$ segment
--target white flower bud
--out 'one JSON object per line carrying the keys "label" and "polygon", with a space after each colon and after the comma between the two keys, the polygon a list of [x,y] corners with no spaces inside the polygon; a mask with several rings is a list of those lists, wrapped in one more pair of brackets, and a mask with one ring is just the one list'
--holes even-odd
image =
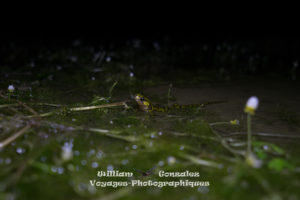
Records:
{"label": "white flower bud", "polygon": [[256,110],[259,104],[259,101],[257,97],[253,96],[249,98],[246,104],[245,111],[247,113],[249,113],[253,115],[255,110]]}
{"label": "white flower bud", "polygon": [[14,92],[15,88],[13,85],[9,85],[8,88],[9,93],[10,92]]}

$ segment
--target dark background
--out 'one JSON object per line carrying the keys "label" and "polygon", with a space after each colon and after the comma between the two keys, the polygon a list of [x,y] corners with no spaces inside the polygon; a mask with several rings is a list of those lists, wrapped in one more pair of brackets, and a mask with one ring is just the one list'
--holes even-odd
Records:
{"label": "dark background", "polygon": [[[247,73],[264,75],[269,73],[286,74],[292,73],[299,74],[298,64],[300,48],[300,37],[296,36],[279,36],[275,35],[263,36],[240,36],[216,34],[202,36],[199,32],[182,33],[131,33],[123,32],[113,33],[103,32],[86,35],[74,32],[68,33],[58,33],[24,33],[20,34],[16,32],[12,33],[6,32],[1,34],[0,43],[0,64],[17,68],[21,68],[33,59],[41,51],[46,49],[53,52],[69,48],[73,48],[74,41],[80,40],[82,46],[90,46],[96,49],[103,49],[117,52],[121,49],[124,51],[131,48],[134,40],[141,40],[141,48],[136,50],[138,56],[141,51],[145,55],[152,52],[154,43],[158,43],[160,48],[159,55],[164,58],[162,62],[172,68],[177,68],[185,70],[200,69],[210,70],[223,68],[230,73]],[[10,55],[15,55],[13,59],[8,59]]]}

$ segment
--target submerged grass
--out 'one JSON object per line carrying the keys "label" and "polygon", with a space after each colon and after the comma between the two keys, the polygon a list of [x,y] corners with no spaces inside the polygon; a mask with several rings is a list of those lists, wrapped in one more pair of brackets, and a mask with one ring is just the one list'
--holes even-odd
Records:
{"label": "submerged grass", "polygon": [[[2,189],[1,196],[6,197],[13,193],[13,188],[19,188],[23,199],[29,199],[33,198],[44,199],[60,198],[64,196],[71,198],[87,198],[96,199],[100,196],[105,199],[109,198],[114,199],[130,197],[130,199],[140,199],[146,192],[151,199],[155,197],[164,198],[168,197],[179,198],[202,196],[209,198],[223,198],[240,199],[248,190],[256,190],[255,194],[248,194],[250,199],[262,197],[271,198],[282,198],[296,193],[292,190],[290,194],[274,189],[272,176],[275,172],[280,178],[282,171],[290,170],[286,173],[294,174],[295,168],[284,156],[284,150],[274,144],[260,141],[253,141],[254,151],[266,164],[258,170],[245,165],[242,160],[243,154],[238,153],[242,149],[237,149],[228,138],[224,138],[214,127],[222,128],[228,126],[228,122],[224,123],[214,123],[210,125],[203,115],[199,115],[195,109],[188,112],[174,112],[173,114],[181,117],[170,118],[168,114],[158,115],[147,115],[136,109],[113,108],[109,102],[96,107],[87,106],[73,107],[64,112],[50,111],[51,115],[38,114],[44,119],[23,117],[24,123],[31,124],[34,128],[30,138],[37,137],[40,142],[33,144],[31,148],[22,148],[22,142],[27,136],[19,140],[13,135],[19,135],[19,132],[14,133],[12,128],[10,139],[2,141],[1,164]],[[187,188],[134,188],[130,187],[120,188],[99,188],[91,186],[90,180],[98,180],[97,171],[111,169],[122,171],[134,171],[135,168],[147,170],[157,165],[157,170],[182,171],[199,171],[202,175],[202,180],[211,182],[209,187]],[[65,143],[73,143],[71,160],[65,161],[61,158],[62,147]],[[15,157],[29,155],[35,151],[40,152],[25,163]],[[1,110],[21,105],[4,103]],[[12,173],[16,169],[20,174],[17,179],[6,175]],[[48,186],[57,192],[61,192],[61,195],[45,190]],[[149,179],[162,180],[156,173]],[[11,120],[15,117],[11,115],[6,119],[2,119],[1,124],[6,120]],[[36,112],[40,113],[43,107],[35,107]],[[22,107],[18,109],[21,113],[29,108]],[[3,170],[4,165],[12,166]],[[100,110],[105,106],[106,112]],[[161,124],[165,124],[165,128],[161,128]],[[104,178],[104,180],[110,181],[112,179]],[[127,180],[120,177],[121,181]],[[140,175],[135,173],[136,178]],[[27,129],[28,125],[22,129]]]}
{"label": "submerged grass", "polygon": [[[128,70],[121,68],[127,73],[116,73],[112,76],[107,75],[111,73],[104,65],[102,74],[97,72],[91,75],[89,70],[83,74],[74,71],[71,77],[61,82],[50,84],[49,72],[42,71],[39,81],[39,86],[34,86],[31,91],[11,95],[9,100],[5,98],[0,99],[0,140],[0,198],[31,199],[191,199],[205,198],[214,199],[297,199],[299,195],[299,160],[296,153],[289,153],[283,145],[264,141],[253,133],[252,150],[264,164],[258,169],[245,164],[244,159],[247,146],[245,135],[245,127],[227,122],[218,121],[218,116],[209,110],[196,108],[149,115],[140,111],[130,97],[135,92],[141,92],[145,87],[161,83],[151,80],[142,80],[128,76]],[[99,178],[96,173],[101,170],[113,170],[134,172],[134,177],[143,180],[160,180],[170,181],[184,179],[190,179],[194,181],[210,181],[210,186],[166,188],[152,187],[93,187],[89,180],[115,180],[128,181],[128,178]],[[200,173],[200,178],[184,177],[164,178],[157,176],[159,171],[195,171]],[[154,101],[167,104],[176,99],[172,94],[171,86],[164,96],[152,96]],[[133,169],[146,171],[156,166],[153,176],[143,177]],[[284,114],[284,118],[293,123],[294,115]],[[68,88],[62,93],[57,85]],[[63,74],[56,73],[55,76],[67,77]],[[75,85],[69,86],[73,81]],[[119,69],[117,64],[114,69]]]}

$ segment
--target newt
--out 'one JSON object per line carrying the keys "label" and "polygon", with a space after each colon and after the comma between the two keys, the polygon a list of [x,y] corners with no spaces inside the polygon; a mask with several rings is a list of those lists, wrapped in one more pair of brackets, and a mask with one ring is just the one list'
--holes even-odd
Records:
{"label": "newt", "polygon": [[152,111],[163,112],[168,112],[169,110],[176,109],[182,109],[200,107],[204,107],[208,105],[222,103],[226,102],[224,101],[215,101],[207,102],[196,104],[192,104],[184,105],[174,104],[170,106],[164,106],[160,105],[152,104],[148,98],[143,95],[139,93],[137,94],[136,94],[134,98],[138,105],[141,110],[146,112],[149,113],[154,112]]}

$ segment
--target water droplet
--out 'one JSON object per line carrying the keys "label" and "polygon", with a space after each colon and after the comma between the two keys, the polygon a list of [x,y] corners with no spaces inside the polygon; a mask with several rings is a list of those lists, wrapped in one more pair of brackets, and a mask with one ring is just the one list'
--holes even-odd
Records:
{"label": "water droplet", "polygon": [[175,164],[176,162],[176,158],[172,156],[169,156],[167,159],[168,164],[171,165]]}
{"label": "water droplet", "polygon": [[153,142],[151,140],[149,143],[149,147],[152,147],[153,146]]}
{"label": "water droplet", "polygon": [[110,62],[111,61],[111,57],[107,56],[109,57],[106,57],[106,62]]}
{"label": "water droplet", "polygon": [[233,167],[229,166],[227,169],[227,171],[228,173],[232,173],[233,171]]}
{"label": "water droplet", "polygon": [[131,71],[129,75],[131,78],[134,77],[134,73],[132,72]]}
{"label": "water droplet", "polygon": [[56,173],[57,171],[57,167],[56,166],[52,166],[51,169],[52,172]]}
{"label": "water droplet", "polygon": [[95,194],[97,190],[96,191],[96,187],[92,186],[93,185],[88,184],[88,188],[87,188],[89,192],[89,193],[94,194]]}
{"label": "water droplet", "polygon": [[132,145],[132,149],[137,149],[138,146],[136,145]]}
{"label": "water droplet", "polygon": [[102,151],[98,151],[96,155],[97,158],[100,159],[103,157],[103,152]]}
{"label": "water droplet", "polygon": [[86,189],[87,188],[86,184],[82,183],[79,183],[78,186],[78,190],[82,191]]}
{"label": "water droplet", "polygon": [[92,168],[96,168],[100,165],[96,162],[94,162],[91,164]]}
{"label": "water droplet", "polygon": [[108,165],[107,167],[107,171],[113,171],[114,169],[113,165]]}
{"label": "water droplet", "polygon": [[130,162],[126,159],[121,161],[123,165],[129,164],[127,163]]}
{"label": "water droplet", "polygon": [[77,150],[75,150],[74,153],[75,156],[79,156],[80,154],[81,153]]}
{"label": "water droplet", "polygon": [[81,160],[81,163],[83,166],[87,164],[87,161],[85,160]]}
{"label": "water droplet", "polygon": [[197,191],[201,193],[205,194],[209,192],[209,187],[204,186],[200,186]]}
{"label": "water droplet", "polygon": [[42,162],[46,162],[47,161],[47,157],[45,156],[41,156],[40,161]]}
{"label": "water droplet", "polygon": [[63,174],[64,172],[64,168],[62,167],[58,167],[57,170],[58,174]]}
{"label": "water droplet", "polygon": [[87,157],[90,157],[95,154],[95,151],[96,150],[92,149],[87,153]]}
{"label": "water droplet", "polygon": [[11,159],[10,158],[6,158],[5,160],[5,164],[9,165],[11,163]]}
{"label": "water droplet", "polygon": [[25,153],[26,150],[24,148],[18,147],[16,150],[16,151],[18,154],[22,154]]}
{"label": "water droplet", "polygon": [[159,137],[160,136],[164,133],[160,131],[158,133]]}
{"label": "water droplet", "polygon": [[184,146],[182,144],[180,147],[180,150],[184,150]]}
{"label": "water droplet", "polygon": [[164,161],[159,161],[158,164],[159,166],[163,166],[164,165]]}
{"label": "water droplet", "polygon": [[77,62],[77,59],[79,59],[75,56],[70,56],[69,59],[73,62]]}

